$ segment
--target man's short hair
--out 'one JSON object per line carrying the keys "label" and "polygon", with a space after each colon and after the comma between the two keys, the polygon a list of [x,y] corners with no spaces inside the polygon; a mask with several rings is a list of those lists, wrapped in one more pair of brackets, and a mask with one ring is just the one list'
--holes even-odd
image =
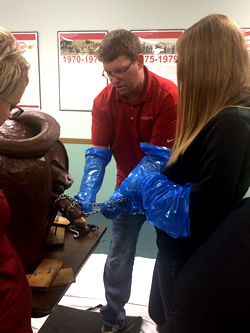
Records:
{"label": "man's short hair", "polygon": [[109,63],[116,59],[120,56],[127,56],[131,61],[136,59],[139,53],[143,53],[142,52],[141,44],[139,38],[135,34],[130,31],[123,29],[117,29],[119,30],[114,30],[110,32],[105,36],[100,45],[98,52],[98,60]]}

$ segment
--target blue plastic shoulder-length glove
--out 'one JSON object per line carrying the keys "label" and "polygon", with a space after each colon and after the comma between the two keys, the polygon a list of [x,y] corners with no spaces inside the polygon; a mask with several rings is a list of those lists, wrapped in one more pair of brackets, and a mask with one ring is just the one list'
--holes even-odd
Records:
{"label": "blue plastic shoulder-length glove", "polygon": [[137,197],[141,196],[143,206],[147,220],[153,224],[158,228],[164,231],[173,238],[190,237],[190,224],[189,213],[190,195],[192,184],[186,183],[183,187],[168,180],[166,176],[162,174],[154,172],[148,172],[141,174],[137,174],[132,177],[126,178],[121,185],[120,191],[122,195],[127,196]]}
{"label": "blue plastic shoulder-length glove", "polygon": [[[85,155],[85,161],[84,174],[82,178],[80,189],[78,193],[75,197],[77,200],[85,202],[94,203],[96,200],[96,195],[100,188],[102,184],[106,166],[110,162],[112,155],[112,149],[104,149],[92,147],[86,150]],[[80,209],[87,212],[92,211],[92,206],[86,205],[79,205]]]}
{"label": "blue plastic shoulder-length glove", "polygon": [[[140,146],[146,155],[142,159],[138,164],[131,172],[128,177],[132,177],[136,174],[139,173],[150,172],[148,171],[162,172],[167,164],[169,160],[171,153],[171,149],[165,147],[159,146],[154,145],[150,143],[141,143]],[[140,195],[138,198],[134,197],[128,200],[121,203],[115,205],[114,207],[110,206],[105,206],[101,207],[102,212],[105,217],[112,219],[116,218],[118,216],[125,210],[130,214],[143,214],[145,211],[142,205],[142,201]],[[107,203],[110,202],[115,201],[123,197],[119,189],[112,194],[112,195]]]}
{"label": "blue plastic shoulder-length glove", "polygon": [[121,202],[114,205],[110,204],[109,203],[109,202],[113,202],[123,198],[123,196],[120,192],[120,189],[118,189],[112,194],[109,200],[105,202],[107,204],[105,205],[100,207],[103,215],[107,218],[110,219],[114,219],[120,215],[124,210],[125,209],[124,204],[124,202]]}
{"label": "blue plastic shoulder-length glove", "polygon": [[135,214],[142,214],[146,213],[142,205],[141,198],[138,200],[134,199],[136,198],[131,198],[126,201],[123,201],[114,205],[110,204],[109,206],[108,204],[109,202],[113,202],[118,200],[120,199],[124,199],[124,197],[121,193],[119,188],[111,196],[109,200],[105,202],[107,205],[101,207],[102,214],[107,218],[111,219],[115,219],[117,217],[124,211],[132,211],[137,213]]}

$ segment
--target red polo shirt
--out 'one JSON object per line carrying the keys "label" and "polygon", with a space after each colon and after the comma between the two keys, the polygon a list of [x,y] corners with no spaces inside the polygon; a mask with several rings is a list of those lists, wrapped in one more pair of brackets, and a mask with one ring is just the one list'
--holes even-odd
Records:
{"label": "red polo shirt", "polygon": [[21,260],[19,256],[7,237],[4,233],[8,223],[10,215],[9,207],[6,199],[1,190],[0,193],[0,270],[0,333],[12,333],[16,332],[21,333],[27,333],[31,332],[31,321],[32,299],[31,291],[25,273]]}
{"label": "red polo shirt", "polygon": [[117,163],[117,185],[120,186],[120,184],[140,161],[145,154],[140,148],[140,142],[151,142],[152,144],[172,148],[176,130],[177,104],[177,86],[171,81],[154,74],[145,67],[145,84],[144,89],[139,99],[132,105],[122,96],[116,90],[111,83],[101,91],[94,101],[92,112],[92,135],[91,144],[99,146],[108,146],[112,149],[112,153]]}

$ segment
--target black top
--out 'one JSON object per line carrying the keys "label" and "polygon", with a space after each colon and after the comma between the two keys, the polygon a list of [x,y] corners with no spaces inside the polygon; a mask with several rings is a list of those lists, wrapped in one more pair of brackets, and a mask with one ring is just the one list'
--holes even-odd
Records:
{"label": "black top", "polygon": [[175,289],[172,315],[168,321],[166,332],[170,333],[174,332],[191,333],[250,333],[250,264],[249,258],[250,244],[250,198],[244,198],[220,225],[216,230],[202,245],[188,261],[181,272],[176,282]]}
{"label": "black top", "polygon": [[186,260],[215,229],[224,219],[229,213],[238,201],[244,197],[250,185],[250,110],[237,107],[223,109],[206,124],[187,149],[178,159],[176,163],[166,168],[164,172],[168,179],[178,184],[183,185],[188,182],[193,184],[190,198],[190,208],[189,212],[190,218],[191,237],[176,239],[171,238],[163,231],[156,228],[157,234],[157,242],[158,248],[170,257]]}

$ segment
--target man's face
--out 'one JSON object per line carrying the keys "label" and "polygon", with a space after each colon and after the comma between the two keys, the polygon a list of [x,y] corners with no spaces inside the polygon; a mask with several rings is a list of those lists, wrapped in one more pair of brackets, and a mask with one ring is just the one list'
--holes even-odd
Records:
{"label": "man's face", "polygon": [[143,69],[143,55],[138,55],[136,59],[132,62],[127,56],[121,56],[109,63],[103,62],[103,67],[110,81],[113,85],[115,89],[119,92],[119,94],[126,97],[130,97],[130,95],[134,93],[141,81],[142,76],[141,73]]}

